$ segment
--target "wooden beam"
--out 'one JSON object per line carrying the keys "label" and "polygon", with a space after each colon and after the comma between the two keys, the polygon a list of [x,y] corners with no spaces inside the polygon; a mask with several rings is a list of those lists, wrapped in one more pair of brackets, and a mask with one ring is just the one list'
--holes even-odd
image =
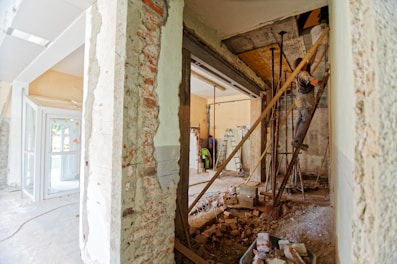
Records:
{"label": "wooden beam", "polygon": [[[228,77],[246,89],[247,91],[242,90],[243,93],[249,93],[256,97],[260,97],[260,92],[265,90],[264,88],[257,85],[254,81],[250,79],[241,72],[235,68],[230,65],[226,60],[220,57],[217,53],[201,42],[197,38],[187,31],[185,29],[183,39],[183,47],[191,52],[195,57],[209,65],[219,72]],[[236,89],[240,89],[237,86]]]}
{"label": "wooden beam", "polygon": [[208,264],[208,262],[199,256],[194,252],[188,248],[186,247],[176,239],[174,243],[174,245],[175,249],[185,256],[194,263],[197,264]]}
{"label": "wooden beam", "polygon": [[302,60],[301,62],[287,79],[285,83],[272,99],[258,118],[252,125],[251,127],[239,143],[229,155],[228,157],[221,165],[208,183],[198,195],[188,209],[188,212],[191,212],[194,207],[197,203],[220,174],[233,157],[244,143],[251,135],[260,122],[264,119],[272,108],[274,104],[278,101],[281,96],[291,83],[302,68],[308,59],[312,56],[324,37],[328,34],[330,28],[326,28],[316,42]]}

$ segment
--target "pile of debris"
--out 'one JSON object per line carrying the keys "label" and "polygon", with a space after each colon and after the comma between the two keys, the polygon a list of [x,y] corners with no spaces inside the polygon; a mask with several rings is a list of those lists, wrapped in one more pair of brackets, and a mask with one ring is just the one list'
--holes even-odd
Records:
{"label": "pile of debris", "polygon": [[[311,205],[308,203],[303,203],[290,201],[283,203],[280,207],[279,218],[274,218],[267,211],[260,208],[233,208],[229,206],[221,206],[215,215],[214,209],[210,211],[212,216],[206,223],[191,221],[191,234],[192,250],[208,262],[215,264],[239,263],[244,254],[248,253],[253,255],[253,250],[248,249],[255,243],[259,233],[268,233],[286,240],[288,239],[291,244],[297,244],[304,243],[307,248],[317,256],[318,263],[327,264],[334,263],[335,250],[332,238],[332,207]],[[204,214],[200,214],[191,217],[198,219],[203,219]],[[277,257],[281,256],[281,252],[277,252]],[[274,243],[275,247],[279,243]]]}
{"label": "pile of debris", "polygon": [[191,235],[194,242],[194,248],[197,254],[208,261],[208,263],[237,263],[247,249],[256,238],[258,233],[263,232],[269,228],[269,224],[266,223],[265,214],[256,209],[250,210],[234,209],[222,207],[223,213],[219,215],[209,224],[202,227],[198,227],[191,229]]}
{"label": "pile of debris", "polygon": [[287,264],[291,263],[300,264],[306,264],[315,263],[315,257],[312,252],[308,251],[304,243],[291,243],[290,241],[271,236],[267,233],[258,233],[257,238],[241,259],[240,263],[247,264],[251,263],[260,264]]}

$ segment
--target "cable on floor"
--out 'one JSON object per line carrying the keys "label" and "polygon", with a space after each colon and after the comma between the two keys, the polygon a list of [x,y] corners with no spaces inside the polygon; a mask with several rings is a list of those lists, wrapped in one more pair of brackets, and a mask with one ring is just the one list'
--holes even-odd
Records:
{"label": "cable on floor", "polygon": [[64,207],[74,205],[80,203],[78,202],[73,202],[75,203],[66,204],[52,209],[46,212],[40,214],[27,220],[20,225],[17,229],[16,231],[15,231],[10,235],[2,239],[0,239],[0,243],[1,242],[5,241],[11,238],[17,234],[21,229],[24,225],[33,220],[37,218],[42,216],[59,209]]}

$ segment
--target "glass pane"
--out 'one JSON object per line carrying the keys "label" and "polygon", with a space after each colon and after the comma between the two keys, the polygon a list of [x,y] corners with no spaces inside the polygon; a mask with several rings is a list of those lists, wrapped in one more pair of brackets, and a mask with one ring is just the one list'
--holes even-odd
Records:
{"label": "glass pane", "polygon": [[79,151],[80,149],[80,120],[72,119],[56,118],[52,118],[51,121],[51,152],[58,152]]}
{"label": "glass pane", "polygon": [[34,159],[34,155],[33,155],[26,153],[24,155],[24,167],[23,187],[26,192],[33,196],[34,180],[34,164],[35,160]]}
{"label": "glass pane", "polygon": [[35,144],[36,120],[36,112],[30,105],[26,104],[26,108],[25,131],[25,139],[24,150],[29,152],[33,152],[35,149]]}
{"label": "glass pane", "polygon": [[51,194],[59,192],[66,191],[74,190],[79,188],[80,170],[80,154],[69,154],[65,155],[51,155],[50,164],[50,179],[48,193]]}

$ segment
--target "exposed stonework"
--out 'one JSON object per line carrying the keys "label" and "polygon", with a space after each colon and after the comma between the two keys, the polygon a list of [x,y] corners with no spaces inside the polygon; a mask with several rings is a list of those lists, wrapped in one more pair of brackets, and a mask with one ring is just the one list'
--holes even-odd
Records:
{"label": "exposed stonework", "polygon": [[[375,54],[370,50],[373,44],[372,34],[366,34],[366,32],[374,32],[374,14],[370,11],[366,16],[363,10],[371,10],[372,1],[363,0],[361,1],[351,1],[352,23],[353,69],[354,73],[356,100],[356,128],[357,138],[355,149],[355,174],[354,179],[357,185],[354,189],[354,198],[355,210],[353,214],[353,263],[375,263],[373,259],[368,262],[374,255],[373,251],[376,247],[375,242],[374,225],[373,220],[375,216],[374,203],[375,198],[373,194],[375,185],[373,175],[367,174],[366,167],[374,163],[374,157],[368,154],[368,150],[370,146],[367,145],[369,135],[369,131],[373,131],[372,125],[367,114],[370,108],[369,104],[371,92],[375,87],[374,82],[374,75],[375,71],[374,58]],[[376,147],[375,143],[370,147]],[[366,19],[363,19],[365,15]]]}
{"label": "exposed stonework", "polygon": [[396,78],[395,73],[397,69],[395,62],[397,51],[394,44],[396,40],[397,24],[395,13],[397,6],[394,0],[383,1],[357,0],[359,1],[350,1],[352,17],[353,70],[355,74],[356,110],[356,121],[355,176],[354,202],[356,209],[353,213],[353,263],[395,263],[397,259],[397,253],[394,245],[397,238],[397,225],[395,220],[397,216],[395,205],[397,200],[395,172],[397,155],[395,149],[396,142],[395,135],[397,129],[396,108]]}
{"label": "exposed stonework", "polygon": [[7,174],[8,154],[8,146],[9,140],[8,142],[9,136],[9,123],[8,119],[2,119],[0,122],[0,187],[6,185],[7,183]]}
{"label": "exposed stonework", "polygon": [[377,263],[397,263],[397,253],[395,245],[395,241],[397,241],[397,211],[396,206],[397,200],[397,196],[396,192],[397,188],[396,171],[397,165],[397,153],[396,149],[397,141],[396,137],[397,129],[397,78],[396,74],[397,70],[396,60],[397,56],[397,49],[395,44],[397,41],[397,20],[396,16],[397,4],[396,0],[387,0],[385,1],[373,1],[376,21],[375,29],[377,33],[376,53],[377,61],[376,66],[378,70],[375,74],[375,84],[380,96],[375,96],[374,100],[378,102],[379,114],[374,119],[379,121],[379,125],[376,138],[379,148],[378,172],[373,176],[377,181],[374,188],[377,195],[376,206],[377,210],[375,219],[377,234],[376,233],[377,240],[375,243],[382,245],[376,249],[377,258]]}

